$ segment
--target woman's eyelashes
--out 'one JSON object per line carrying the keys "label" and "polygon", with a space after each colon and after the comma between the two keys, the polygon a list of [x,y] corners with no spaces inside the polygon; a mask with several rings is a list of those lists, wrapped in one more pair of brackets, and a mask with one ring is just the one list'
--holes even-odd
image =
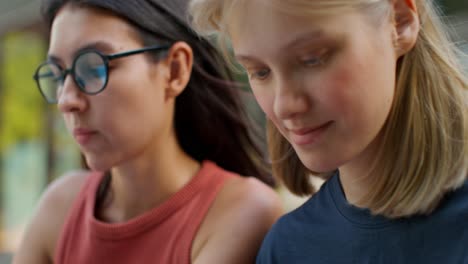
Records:
{"label": "woman's eyelashes", "polygon": [[249,69],[247,70],[249,77],[250,80],[263,80],[267,79],[270,73],[270,69],[266,68],[262,68],[258,69]]}
{"label": "woman's eyelashes", "polygon": [[[291,65],[286,66],[290,69],[301,68],[301,67],[308,68],[320,68],[326,66],[332,55],[332,51],[323,50],[317,53],[310,55],[301,56]],[[252,81],[263,81],[269,78],[271,74],[270,68],[266,67],[247,67],[248,78]]]}
{"label": "woman's eyelashes", "polygon": [[313,52],[315,53],[304,56],[301,56],[299,60],[299,64],[309,67],[320,67],[326,65],[332,54],[332,51],[323,49],[318,52]]}
{"label": "woman's eyelashes", "polygon": [[304,58],[300,60],[302,64],[306,66],[313,67],[319,66],[324,64],[324,59],[323,57],[313,56],[312,57]]}

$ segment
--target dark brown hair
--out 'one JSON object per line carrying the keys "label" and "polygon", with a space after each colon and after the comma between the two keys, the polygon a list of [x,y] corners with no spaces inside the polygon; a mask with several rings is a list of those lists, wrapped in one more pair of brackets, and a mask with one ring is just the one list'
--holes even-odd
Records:
{"label": "dark brown hair", "polygon": [[194,53],[194,63],[191,78],[185,90],[176,98],[175,115],[175,128],[178,140],[184,150],[197,161],[212,160],[225,169],[244,175],[253,176],[272,186],[274,182],[266,168],[262,152],[256,144],[252,132],[249,128],[249,120],[241,102],[241,96],[243,92],[235,83],[226,63],[217,49],[209,42],[195,33],[188,25],[187,6],[188,0],[43,0],[42,14],[50,28],[58,11],[66,5],[73,5],[77,7],[93,8],[110,12],[124,19],[133,25],[141,38],[144,45],[152,45],[164,43],[170,44],[179,41],[184,41],[190,45]]}

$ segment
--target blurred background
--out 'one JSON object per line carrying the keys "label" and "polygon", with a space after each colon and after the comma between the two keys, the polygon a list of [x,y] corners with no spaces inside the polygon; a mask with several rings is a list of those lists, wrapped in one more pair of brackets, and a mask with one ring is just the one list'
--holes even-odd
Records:
{"label": "blurred background", "polygon": [[[25,226],[32,214],[42,192],[48,183],[66,171],[80,166],[80,156],[76,147],[67,133],[60,116],[54,106],[49,106],[44,103],[36,87],[32,77],[38,64],[45,59],[47,48],[47,34],[42,25],[39,13],[40,0],[0,0],[0,264],[10,263],[11,256],[18,244]],[[439,0],[440,4],[448,19],[453,25],[456,33],[454,37],[468,55],[468,0]],[[287,209],[292,209],[304,200],[296,199],[282,191]],[[464,63],[468,70],[468,62],[465,58]]]}

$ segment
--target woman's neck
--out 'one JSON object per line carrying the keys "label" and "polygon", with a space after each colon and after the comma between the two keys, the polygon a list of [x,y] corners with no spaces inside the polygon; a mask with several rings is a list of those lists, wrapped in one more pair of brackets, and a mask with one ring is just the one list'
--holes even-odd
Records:
{"label": "woman's neck", "polygon": [[356,170],[354,170],[344,165],[340,170],[340,179],[341,185],[347,201],[351,204],[357,207],[364,207],[366,206],[362,203],[362,199],[369,190],[370,186],[368,183],[368,178],[366,174],[360,173]]}
{"label": "woman's neck", "polygon": [[158,146],[111,170],[112,178],[104,206],[98,210],[98,217],[107,222],[123,222],[135,217],[157,206],[167,199],[186,185],[197,172],[200,168],[200,164],[183,151],[175,138],[164,141]]}
{"label": "woman's neck", "polygon": [[367,148],[351,161],[347,163],[339,168],[340,174],[340,181],[346,198],[349,203],[357,207],[367,207],[362,200],[371,189],[373,180],[379,175],[372,175],[371,170],[374,163],[379,143],[375,139]]}

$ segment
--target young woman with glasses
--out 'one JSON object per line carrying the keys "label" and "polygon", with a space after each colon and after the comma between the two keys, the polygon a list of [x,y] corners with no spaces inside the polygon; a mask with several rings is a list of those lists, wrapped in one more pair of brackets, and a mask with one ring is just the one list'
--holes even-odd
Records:
{"label": "young woman with glasses", "polygon": [[46,0],[43,12],[50,28],[50,42],[47,61],[39,66],[34,76],[40,91],[47,102],[56,103],[64,118],[67,127],[79,146],[91,171],[71,172],[52,183],[44,194],[13,263],[243,263],[252,263],[265,233],[282,211],[275,194],[265,183],[272,184],[262,166],[260,153],[247,128],[247,118],[241,107],[239,88],[235,86],[220,55],[212,45],[192,32],[186,24],[186,1],[180,0]]}

